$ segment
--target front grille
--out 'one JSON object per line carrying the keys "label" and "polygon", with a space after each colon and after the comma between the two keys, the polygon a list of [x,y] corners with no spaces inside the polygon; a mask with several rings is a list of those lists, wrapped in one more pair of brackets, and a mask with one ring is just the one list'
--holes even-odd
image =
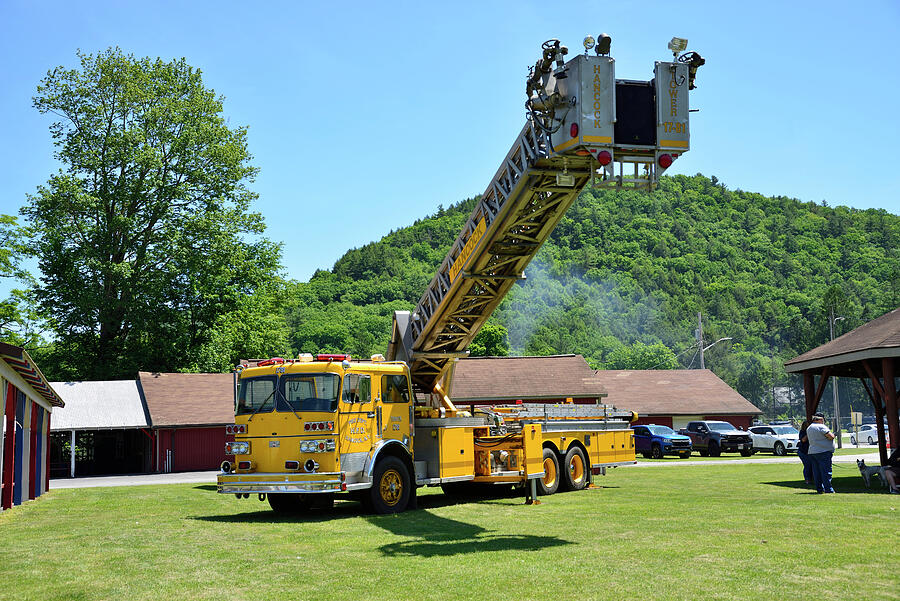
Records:
{"label": "front grille", "polygon": [[691,446],[691,444],[689,440],[672,440],[670,444],[674,447],[682,447],[686,448],[690,446]]}

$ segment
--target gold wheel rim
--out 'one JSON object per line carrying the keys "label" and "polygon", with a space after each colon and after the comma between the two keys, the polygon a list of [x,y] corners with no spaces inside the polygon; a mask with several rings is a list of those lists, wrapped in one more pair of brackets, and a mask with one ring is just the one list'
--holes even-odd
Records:
{"label": "gold wheel rim", "polygon": [[398,471],[391,469],[383,473],[380,483],[380,495],[385,504],[389,506],[394,506],[399,502],[403,492],[403,486],[402,479]]}
{"label": "gold wheel rim", "polygon": [[542,481],[545,486],[549,488],[553,486],[557,479],[557,473],[556,466],[552,458],[544,458],[543,465],[545,474]]}
{"label": "gold wheel rim", "polygon": [[572,481],[576,484],[580,484],[584,477],[585,473],[584,464],[581,456],[577,454],[573,455],[569,464],[569,470]]}

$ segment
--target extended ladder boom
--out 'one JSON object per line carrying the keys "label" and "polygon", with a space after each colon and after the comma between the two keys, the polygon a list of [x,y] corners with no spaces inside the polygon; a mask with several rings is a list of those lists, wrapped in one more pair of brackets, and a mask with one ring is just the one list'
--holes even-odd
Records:
{"label": "extended ladder boom", "polygon": [[[656,62],[653,81],[615,80],[614,60],[598,51],[596,56],[588,56],[589,45],[586,37],[584,53],[563,64],[567,49],[556,40],[547,41],[527,83],[529,118],[413,312],[395,312],[388,358],[406,361],[410,366],[414,386],[423,393],[440,392],[439,381],[449,376],[454,360],[467,354],[465,349],[517,280],[524,279],[524,270],[583,188],[590,182],[602,187],[653,190],[662,172],[689,147],[688,89],[692,87],[699,55],[691,52],[672,62]],[[633,174],[625,175],[625,166],[633,167]]]}

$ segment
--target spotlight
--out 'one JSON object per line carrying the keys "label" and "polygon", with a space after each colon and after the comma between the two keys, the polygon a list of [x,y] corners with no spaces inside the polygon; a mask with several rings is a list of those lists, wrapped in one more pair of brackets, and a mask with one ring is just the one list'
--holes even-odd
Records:
{"label": "spotlight", "polygon": [[673,37],[668,44],[668,49],[672,51],[675,56],[682,52],[686,49],[688,42],[686,38]]}
{"label": "spotlight", "polygon": [[611,41],[611,37],[605,33],[601,33],[598,37],[597,42],[595,47],[595,51],[597,55],[608,55],[610,51]]}

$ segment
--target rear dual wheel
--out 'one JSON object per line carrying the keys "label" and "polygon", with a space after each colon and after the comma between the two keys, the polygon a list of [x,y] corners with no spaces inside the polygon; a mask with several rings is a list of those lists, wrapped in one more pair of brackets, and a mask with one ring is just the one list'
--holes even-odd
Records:
{"label": "rear dual wheel", "polygon": [[586,487],[588,483],[587,463],[583,451],[577,447],[572,447],[566,454],[564,461],[563,482],[567,490],[580,490]]}
{"label": "rear dual wheel", "polygon": [[543,467],[544,475],[538,482],[538,493],[541,495],[549,495],[554,494],[558,490],[560,483],[560,475],[559,462],[556,454],[552,449],[546,448],[543,451]]}

